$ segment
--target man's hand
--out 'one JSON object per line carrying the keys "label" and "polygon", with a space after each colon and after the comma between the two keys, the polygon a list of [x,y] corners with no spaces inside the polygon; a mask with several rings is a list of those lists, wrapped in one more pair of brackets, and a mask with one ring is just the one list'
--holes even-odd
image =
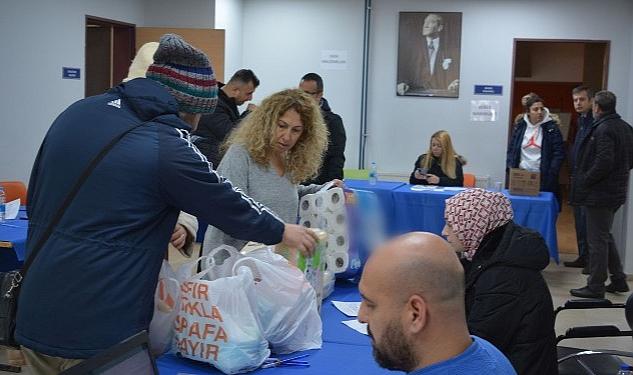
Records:
{"label": "man's hand", "polygon": [[181,249],[185,245],[187,236],[187,232],[185,228],[180,224],[176,224],[173,233],[171,237],[170,243],[177,249]]}
{"label": "man's hand", "polygon": [[400,95],[405,95],[405,94],[409,89],[409,85],[406,85],[408,84],[402,82],[397,84],[397,94]]}
{"label": "man's hand", "polygon": [[305,227],[293,224],[285,224],[285,227],[282,240],[281,245],[291,249],[295,249],[301,252],[302,255],[306,257],[312,257],[318,238],[313,231]]}
{"label": "man's hand", "polygon": [[255,110],[257,107],[258,106],[252,103],[249,103],[247,106],[247,111],[251,112]]}

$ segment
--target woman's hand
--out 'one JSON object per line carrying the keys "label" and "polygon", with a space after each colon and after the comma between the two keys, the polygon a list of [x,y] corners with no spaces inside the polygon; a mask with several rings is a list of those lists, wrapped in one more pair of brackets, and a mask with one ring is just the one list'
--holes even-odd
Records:
{"label": "woman's hand", "polygon": [[304,257],[312,257],[318,238],[313,231],[305,227],[293,224],[285,224],[285,227],[282,240],[281,245],[291,249],[297,249]]}
{"label": "woman's hand", "polygon": [[176,224],[170,241],[173,246],[177,249],[181,249],[185,245],[187,236],[187,232],[185,228],[180,224]]}
{"label": "woman's hand", "polygon": [[439,182],[440,180],[438,176],[431,174],[427,174],[426,177],[427,182],[430,184],[436,185],[440,183]]}
{"label": "woman's hand", "polygon": [[428,175],[426,174],[422,174],[416,169],[414,173],[414,177],[419,180],[426,180]]}
{"label": "woman's hand", "polygon": [[333,183],[333,187],[345,188],[344,187],[344,182],[341,180],[337,179],[333,179],[331,182]]}

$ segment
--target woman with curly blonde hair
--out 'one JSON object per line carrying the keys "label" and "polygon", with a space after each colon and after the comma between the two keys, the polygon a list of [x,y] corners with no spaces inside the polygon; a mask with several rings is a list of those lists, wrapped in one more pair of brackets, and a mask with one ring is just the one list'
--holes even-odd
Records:
{"label": "woman with curly blonde hair", "polygon": [[[227,150],[217,170],[222,175],[232,182],[232,184],[254,199],[264,204],[286,223],[296,223],[297,219],[298,203],[301,196],[316,192],[322,185],[303,186],[299,183],[317,175],[327,145],[328,135],[319,107],[311,97],[303,91],[295,89],[288,89],[274,94],[263,100],[262,104],[246,117],[229,137],[224,146]],[[239,250],[247,243],[231,236],[238,233],[227,234],[210,226],[206,232],[203,244],[203,255],[220,245],[227,244]],[[334,180],[337,186],[343,185],[341,181]]]}

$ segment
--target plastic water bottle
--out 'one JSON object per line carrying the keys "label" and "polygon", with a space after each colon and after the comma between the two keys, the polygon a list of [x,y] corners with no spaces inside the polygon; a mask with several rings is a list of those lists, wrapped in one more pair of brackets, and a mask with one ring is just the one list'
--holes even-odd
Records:
{"label": "plastic water bottle", "polygon": [[620,367],[620,369],[617,374],[618,375],[632,375],[633,373],[633,366],[630,366],[626,364],[622,364]]}
{"label": "plastic water bottle", "polygon": [[376,162],[371,162],[371,165],[369,173],[369,184],[372,185],[376,185],[378,178],[377,167]]}
{"label": "plastic water bottle", "polygon": [[1,186],[0,187],[0,222],[4,222],[5,220],[6,209],[5,202],[6,195],[5,194],[4,188]]}

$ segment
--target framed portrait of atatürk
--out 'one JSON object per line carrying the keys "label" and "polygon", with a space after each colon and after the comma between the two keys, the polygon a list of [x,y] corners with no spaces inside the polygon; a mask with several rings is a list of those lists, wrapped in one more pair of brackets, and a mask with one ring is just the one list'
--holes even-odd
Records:
{"label": "framed portrait of atat\u00fcrk", "polygon": [[460,60],[462,12],[399,12],[398,58],[396,92],[397,96],[450,97],[458,98],[459,94]]}

